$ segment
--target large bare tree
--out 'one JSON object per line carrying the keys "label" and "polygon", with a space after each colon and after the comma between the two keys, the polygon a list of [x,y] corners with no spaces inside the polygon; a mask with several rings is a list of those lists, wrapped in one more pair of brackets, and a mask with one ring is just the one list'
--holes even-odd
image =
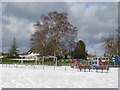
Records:
{"label": "large bare tree", "polygon": [[110,55],[108,56],[114,55],[118,55],[118,36],[116,35],[109,35],[109,37],[102,37],[102,43],[104,44],[102,44],[105,50],[105,54]]}
{"label": "large bare tree", "polygon": [[75,40],[77,36],[77,28],[69,23],[68,18],[68,17],[67,13],[59,13],[55,11],[54,12],[50,12],[46,15],[42,15],[38,21],[34,24],[34,26],[36,30],[36,31],[32,36],[31,40],[32,44],[32,50],[40,52],[43,55],[47,55],[51,54],[55,56],[56,56],[61,53],[64,49],[66,49],[70,51],[72,51],[72,50],[75,46]]}

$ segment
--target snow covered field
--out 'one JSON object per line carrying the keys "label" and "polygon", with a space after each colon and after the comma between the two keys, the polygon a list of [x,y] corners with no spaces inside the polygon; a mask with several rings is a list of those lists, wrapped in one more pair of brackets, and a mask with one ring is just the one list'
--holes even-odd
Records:
{"label": "snow covered field", "polygon": [[118,69],[116,68],[110,68],[109,73],[101,73],[101,69],[97,74],[95,70],[93,70],[90,72],[80,72],[76,69],[73,69],[68,66],[66,68],[66,72],[65,70],[65,66],[57,67],[55,67],[55,71],[53,66],[45,66],[43,71],[43,66],[35,66],[37,67],[31,66],[18,66],[17,68],[13,65],[9,67],[8,65],[6,68],[5,64],[3,68],[2,66],[2,87],[5,88],[118,88]]}

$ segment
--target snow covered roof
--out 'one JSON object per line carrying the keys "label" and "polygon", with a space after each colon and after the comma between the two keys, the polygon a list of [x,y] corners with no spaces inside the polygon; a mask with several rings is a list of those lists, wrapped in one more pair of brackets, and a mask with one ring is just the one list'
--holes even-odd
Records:
{"label": "snow covered roof", "polygon": [[25,55],[19,55],[19,57],[28,57],[35,56],[39,56],[41,54],[37,53],[33,53],[32,51],[32,53]]}
{"label": "snow covered roof", "polygon": [[39,56],[41,54],[37,53],[33,53],[32,51],[32,53],[28,55],[33,56]]}

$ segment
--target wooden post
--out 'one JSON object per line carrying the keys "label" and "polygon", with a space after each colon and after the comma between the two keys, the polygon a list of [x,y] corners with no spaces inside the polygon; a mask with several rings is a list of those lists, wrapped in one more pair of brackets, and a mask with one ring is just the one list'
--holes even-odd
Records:
{"label": "wooden post", "polygon": [[43,55],[42,62],[43,68],[44,70],[44,64],[43,66],[44,61],[44,57]]}
{"label": "wooden post", "polygon": [[66,59],[65,61],[65,72],[66,70]]}
{"label": "wooden post", "polygon": [[22,68],[23,60],[23,56],[21,59],[21,66]]}
{"label": "wooden post", "polygon": [[57,57],[55,57],[56,59],[56,67],[57,65]]}
{"label": "wooden post", "polygon": [[36,57],[36,66],[37,64],[37,55]]}

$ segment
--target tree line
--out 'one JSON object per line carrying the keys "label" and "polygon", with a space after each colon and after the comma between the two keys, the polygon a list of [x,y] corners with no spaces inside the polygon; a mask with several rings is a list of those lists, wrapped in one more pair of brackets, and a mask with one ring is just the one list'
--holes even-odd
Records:
{"label": "tree line", "polygon": [[[42,56],[46,56],[50,55],[57,56],[67,55],[67,54],[71,55],[75,58],[77,58],[86,59],[88,54],[87,54],[86,50],[86,46],[84,42],[81,40],[77,41],[77,28],[68,21],[68,14],[65,12],[60,13],[56,11],[52,12],[49,12],[49,13],[45,15],[41,15],[40,19],[35,23],[33,25],[36,31],[32,35],[30,40],[31,42],[31,47],[29,51],[32,52],[37,52],[41,54]],[[117,30],[118,34],[114,35],[110,35],[109,37],[103,37],[101,38],[102,42],[102,45],[105,51],[105,55],[108,56],[114,55],[118,55],[120,51],[120,34],[119,36],[120,29]],[[16,45],[16,41],[14,37],[13,43],[10,48],[9,51],[8,56],[11,57],[18,57],[18,51]]]}

